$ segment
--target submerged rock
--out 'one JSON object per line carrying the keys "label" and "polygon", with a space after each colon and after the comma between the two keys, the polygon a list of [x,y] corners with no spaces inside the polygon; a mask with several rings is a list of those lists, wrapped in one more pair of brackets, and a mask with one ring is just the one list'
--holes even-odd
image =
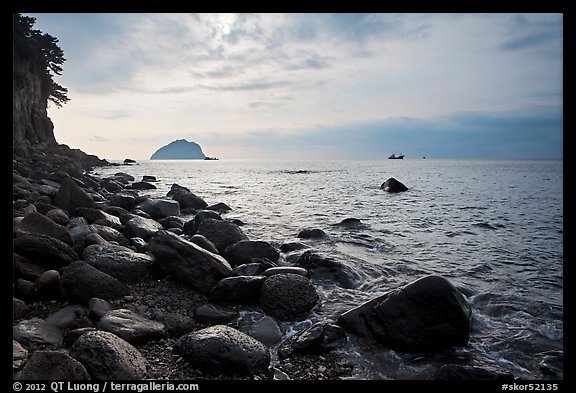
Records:
{"label": "submerged rock", "polygon": [[390,291],[378,297],[342,314],[338,319],[338,324],[343,327],[349,332],[364,337],[372,338],[393,349],[420,351],[440,351],[454,347],[467,346],[470,334],[471,318],[471,308],[461,293],[446,279],[440,276],[431,275],[424,277],[405,286]]}
{"label": "submerged rock", "polygon": [[327,281],[330,283],[335,283],[341,287],[350,289],[355,288],[362,282],[362,277],[355,270],[339,261],[335,261],[331,259],[322,257],[310,251],[306,251],[295,261],[295,266],[303,268],[310,272],[311,277],[320,281]]}
{"label": "submerged rock", "polygon": [[381,186],[381,188],[385,191],[394,193],[407,191],[408,189],[404,184],[394,178],[388,178]]}

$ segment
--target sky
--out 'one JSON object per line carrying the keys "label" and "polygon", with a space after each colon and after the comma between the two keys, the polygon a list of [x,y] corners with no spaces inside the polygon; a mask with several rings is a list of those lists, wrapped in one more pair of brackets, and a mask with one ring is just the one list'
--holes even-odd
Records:
{"label": "sky", "polygon": [[69,102],[61,108],[49,106],[57,141],[106,159],[147,159],[160,147],[180,138],[201,144],[205,154],[223,159],[271,159],[294,160],[339,159],[383,159],[397,150],[412,158],[562,158],[563,134],[563,14],[490,14],[254,14],[36,13],[36,28],[57,38],[66,58],[63,74],[55,80],[68,89]]}

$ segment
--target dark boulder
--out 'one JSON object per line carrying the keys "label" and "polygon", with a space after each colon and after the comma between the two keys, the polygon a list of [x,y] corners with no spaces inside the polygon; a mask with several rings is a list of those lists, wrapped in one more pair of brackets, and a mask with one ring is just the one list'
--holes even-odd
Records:
{"label": "dark boulder", "polygon": [[154,220],[138,216],[135,216],[129,220],[125,224],[125,233],[130,237],[139,237],[147,240],[158,231],[163,229],[161,224]]}
{"label": "dark boulder", "polygon": [[270,354],[264,344],[242,332],[229,326],[217,325],[190,333],[180,338],[174,349],[175,353],[185,358],[192,366],[205,372],[251,376],[267,370],[270,362]]}
{"label": "dark boulder", "polygon": [[235,319],[238,318],[239,314],[237,310],[224,307],[207,303],[202,305],[195,309],[194,315],[197,321],[204,324],[224,324],[230,322]]}
{"label": "dark boulder", "polygon": [[298,334],[291,345],[294,351],[306,353],[325,353],[330,351],[345,343],[347,339],[346,331],[340,326],[325,322],[318,322]]}
{"label": "dark boulder", "polygon": [[163,225],[165,229],[171,228],[175,228],[182,229],[185,223],[184,219],[178,216],[168,216],[161,219],[158,219],[158,222]]}
{"label": "dark boulder", "polygon": [[232,266],[236,266],[251,262],[253,258],[264,258],[274,262],[278,261],[279,253],[270,243],[264,241],[242,240],[227,247],[224,252],[225,258],[230,262]]}
{"label": "dark boulder", "polygon": [[303,268],[294,266],[276,266],[278,267],[273,267],[269,268],[261,274],[267,277],[270,276],[277,274],[289,273],[296,274],[306,277],[309,274],[307,270]]}
{"label": "dark boulder", "polygon": [[166,329],[164,324],[147,318],[132,311],[125,309],[116,309],[108,312],[101,318],[96,327],[100,330],[113,333],[124,340],[132,344],[142,344],[151,341],[159,340],[166,337]]}
{"label": "dark boulder", "polygon": [[111,206],[120,207],[128,211],[132,210],[136,203],[136,199],[134,195],[124,192],[113,193],[109,198],[109,203]]}
{"label": "dark boulder", "polygon": [[204,236],[214,244],[221,254],[224,252],[227,247],[242,240],[248,240],[248,238],[238,226],[230,222],[223,220],[219,220],[211,218],[205,218],[200,224],[197,233]]}
{"label": "dark boulder", "polygon": [[15,340],[13,340],[13,371],[16,371],[22,368],[22,367],[26,362],[28,358],[28,351],[21,345]]}
{"label": "dark boulder", "polygon": [[41,234],[25,234],[16,238],[13,243],[14,251],[31,260],[36,262],[49,269],[63,267],[78,259],[77,253],[67,244],[50,236]]}
{"label": "dark boulder", "polygon": [[299,242],[288,242],[290,243],[285,243],[280,246],[280,251],[283,253],[288,253],[290,252],[308,248],[309,246]]}
{"label": "dark boulder", "polygon": [[97,298],[90,298],[88,304],[89,316],[93,319],[97,321],[101,319],[106,313],[113,309],[113,307],[110,303],[103,299]]}
{"label": "dark boulder", "polygon": [[191,286],[204,294],[208,294],[212,286],[221,279],[232,275],[232,269],[228,263],[223,257],[209,252],[193,243],[189,242],[170,232],[163,230],[157,232],[150,240],[148,244],[149,251],[155,256],[158,263],[162,266],[175,278]]}
{"label": "dark boulder", "polygon": [[221,213],[225,213],[233,210],[227,204],[220,202],[206,207],[205,210],[209,210],[214,211]]}
{"label": "dark boulder", "polygon": [[202,198],[187,190],[181,189],[171,194],[172,199],[178,203],[182,209],[191,208],[198,210],[205,209],[208,205]]}
{"label": "dark boulder", "polygon": [[303,276],[289,273],[285,273],[267,277],[261,289],[260,300],[260,306],[266,313],[283,321],[291,321],[304,319],[314,307],[319,299],[318,293],[309,280]]}
{"label": "dark boulder", "polygon": [[180,216],[180,206],[178,202],[174,200],[168,199],[151,199],[153,198],[143,201],[135,207],[149,214],[152,218],[157,220],[163,218],[170,216]]}
{"label": "dark boulder", "polygon": [[343,327],[349,332],[364,337],[372,338],[393,349],[420,351],[440,351],[454,347],[467,346],[470,334],[471,308],[461,293],[446,279],[440,276],[430,275],[422,278],[404,286],[390,291],[378,297],[342,314],[338,319],[338,324]]}
{"label": "dark boulder", "polygon": [[13,339],[20,343],[25,348],[30,351],[42,348],[57,348],[61,347],[63,340],[63,334],[61,329],[47,323],[43,319],[37,318],[30,318],[32,319],[22,321],[13,327]]}
{"label": "dark boulder", "polygon": [[171,197],[180,191],[185,191],[190,192],[192,191],[188,188],[184,186],[178,185],[180,184],[173,183],[170,190],[168,192],[166,196],[169,197]]}
{"label": "dark boulder", "polygon": [[211,288],[209,297],[212,302],[223,304],[242,304],[246,305],[256,303],[260,294],[260,290],[266,278],[262,276],[235,276],[225,278],[219,281]]}
{"label": "dark boulder", "polygon": [[45,320],[45,322],[50,325],[57,327],[62,330],[68,329],[72,329],[89,327],[93,327],[93,323],[89,318],[89,310],[84,306],[76,304],[72,304],[64,307],[50,315]]}
{"label": "dark boulder", "polygon": [[35,282],[35,297],[41,299],[55,299],[59,298],[60,294],[59,282],[60,278],[60,273],[56,270],[46,270]]}
{"label": "dark boulder", "polygon": [[45,213],[46,217],[47,217],[56,223],[65,226],[69,223],[70,219],[68,214],[63,210],[62,209],[54,208],[56,209],[52,209]]}
{"label": "dark boulder", "polygon": [[304,228],[299,232],[297,236],[298,238],[313,239],[319,239],[326,238],[327,234],[322,230],[317,228]]}
{"label": "dark boulder", "polygon": [[129,245],[129,241],[124,235],[124,234],[113,228],[108,226],[95,223],[90,225],[94,232],[104,239],[109,242],[115,242],[120,245],[125,246]]}
{"label": "dark boulder", "polygon": [[112,333],[101,331],[90,331],[81,335],[74,343],[70,352],[71,356],[82,363],[93,379],[102,380],[140,380],[146,377],[147,362],[143,355],[134,347],[124,340]]}
{"label": "dark boulder", "polygon": [[13,320],[17,320],[25,316],[30,311],[28,307],[24,301],[13,297]]}
{"label": "dark boulder", "polygon": [[147,182],[156,182],[157,180],[155,176],[147,175],[143,175],[142,180],[142,181]]}
{"label": "dark boulder", "polygon": [[219,252],[214,244],[205,237],[201,235],[195,234],[197,235],[193,235],[190,239],[190,243],[191,242],[214,254],[219,254]]}
{"label": "dark boulder", "polygon": [[71,215],[77,207],[96,207],[94,200],[79,186],[77,185],[75,181],[70,178],[65,178],[62,183],[57,193],[53,199],[53,204],[58,207],[66,211]]}
{"label": "dark boulder", "polygon": [[129,187],[130,188],[138,190],[143,190],[156,189],[158,188],[154,185],[148,182],[142,182],[136,182],[132,183]]}
{"label": "dark boulder", "polygon": [[35,281],[46,269],[39,264],[31,261],[19,254],[13,253],[13,267],[14,277],[22,278]]}
{"label": "dark boulder", "polygon": [[72,241],[68,229],[64,226],[56,223],[46,216],[36,212],[33,212],[25,215],[17,229],[18,230],[27,233],[34,233],[48,235],[65,243],[71,245]]}
{"label": "dark boulder", "polygon": [[251,276],[262,275],[268,269],[276,266],[276,264],[268,260],[264,259],[259,259],[258,261],[240,265],[233,268],[234,275],[239,276]]}
{"label": "dark boulder", "polygon": [[18,379],[25,380],[89,380],[90,376],[82,364],[65,353],[64,352],[48,350],[41,350],[33,353],[22,370],[18,375]]}
{"label": "dark boulder", "polygon": [[119,299],[126,295],[129,295],[130,291],[126,286],[115,278],[99,270],[83,261],[75,261],[68,266],[64,271],[60,280],[60,285],[63,295],[69,300],[78,302],[82,304],[87,304],[88,300],[93,297],[97,297],[107,300]]}
{"label": "dark boulder", "polygon": [[217,212],[209,210],[201,210],[196,213],[193,219],[186,222],[183,227],[183,233],[188,235],[192,235],[196,234],[201,223],[205,218],[210,218],[218,220],[222,220],[222,218]]}
{"label": "dark boulder", "polygon": [[150,279],[152,268],[155,258],[147,254],[135,252],[130,248],[109,243],[104,245],[91,245],[85,248],[82,255],[84,261],[101,271],[117,279],[122,282],[137,282]]}
{"label": "dark boulder", "polygon": [[388,192],[392,192],[394,193],[407,191],[408,189],[404,184],[394,178],[389,178],[381,185],[381,189]]}
{"label": "dark boulder", "polygon": [[341,262],[322,257],[310,251],[306,251],[296,260],[295,265],[296,266],[306,269],[310,274],[312,278],[322,282],[335,283],[344,288],[354,289],[362,282],[362,277],[354,270]]}
{"label": "dark boulder", "polygon": [[261,319],[253,324],[249,329],[248,334],[252,337],[263,343],[269,347],[279,342],[282,337],[282,332],[277,322],[271,317],[266,316]]}

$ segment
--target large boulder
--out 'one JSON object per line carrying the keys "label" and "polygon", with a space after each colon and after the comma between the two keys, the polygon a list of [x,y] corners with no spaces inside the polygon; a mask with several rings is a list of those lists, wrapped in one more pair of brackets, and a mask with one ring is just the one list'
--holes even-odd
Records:
{"label": "large boulder", "polygon": [[89,317],[89,309],[83,306],[76,304],[72,304],[67,306],[66,306],[50,315],[44,320],[48,324],[54,326],[62,330],[69,329],[73,329],[89,327],[93,327],[94,325],[92,321]]}
{"label": "large boulder", "polygon": [[196,213],[193,219],[186,222],[183,227],[183,233],[188,235],[192,235],[196,234],[201,223],[204,219],[211,218],[218,220],[222,220],[222,218],[217,212],[209,210],[201,210]]}
{"label": "large boulder", "polygon": [[261,307],[266,313],[283,321],[291,321],[304,319],[314,307],[320,298],[314,287],[308,279],[300,275],[289,273],[284,273],[267,277],[262,287],[259,301]]}
{"label": "large boulder", "polygon": [[46,268],[50,269],[63,267],[78,259],[77,253],[67,244],[50,236],[41,234],[25,234],[16,238],[13,243],[14,251],[29,259],[37,262]]}
{"label": "large boulder", "polygon": [[470,306],[464,297],[447,279],[440,276],[430,275],[417,280],[405,286],[390,291],[353,309],[346,312],[338,318],[338,324],[343,327],[349,332],[364,337],[372,338],[393,349],[420,351],[440,351],[454,347],[467,346],[470,334],[471,318],[471,310]]}
{"label": "large boulder", "polygon": [[97,329],[110,332],[132,344],[140,344],[161,339],[166,337],[166,329],[164,324],[147,318],[130,310],[124,309],[118,309],[110,311],[103,316],[97,324]]}
{"label": "large boulder", "polygon": [[253,258],[265,258],[273,262],[277,261],[279,257],[279,253],[270,243],[263,241],[242,240],[229,246],[225,250],[224,255],[231,264],[232,266],[236,266],[251,262]]}
{"label": "large boulder", "polygon": [[101,271],[110,275],[123,282],[137,282],[149,279],[155,258],[147,254],[138,253],[127,247],[107,243],[104,245],[91,245],[85,248],[82,255],[84,261]]}
{"label": "large boulder", "polygon": [[75,341],[70,352],[71,356],[83,364],[86,369],[93,379],[104,380],[140,380],[146,377],[147,362],[143,355],[134,347],[130,344],[116,335],[109,332],[99,331],[92,331],[83,334]]}
{"label": "large boulder", "polygon": [[89,380],[90,377],[84,366],[78,361],[63,352],[50,350],[41,350],[33,353],[24,367],[18,375],[18,379],[27,380]]}
{"label": "large boulder", "polygon": [[118,299],[130,294],[129,288],[115,278],[97,269],[84,261],[75,261],[68,266],[64,271],[60,280],[61,291],[66,298],[72,301],[76,301],[82,304],[86,304],[90,298],[95,297],[107,300]]}
{"label": "large boulder", "polygon": [[245,376],[251,376],[264,371],[268,368],[270,361],[270,353],[264,344],[242,332],[229,326],[217,325],[190,333],[180,338],[174,348],[175,353],[183,357],[194,367],[206,372],[230,374],[237,374]]}
{"label": "large boulder", "polygon": [[388,178],[381,186],[381,188],[385,191],[394,193],[407,191],[408,189],[404,184],[394,178]]}
{"label": "large boulder", "polygon": [[125,231],[128,237],[139,237],[147,241],[152,235],[158,231],[163,229],[163,226],[155,220],[142,217],[138,216],[135,216],[129,220],[125,224]]}
{"label": "large boulder", "polygon": [[322,282],[335,283],[344,288],[354,289],[363,281],[360,275],[350,267],[338,261],[331,259],[322,257],[310,251],[306,251],[295,261],[295,266],[306,269],[310,274],[312,278]]}
{"label": "large boulder", "polygon": [[212,302],[224,304],[249,304],[256,303],[260,294],[260,290],[266,278],[263,276],[236,276],[234,277],[228,277],[219,281],[211,288],[209,297]]}
{"label": "large boulder", "polygon": [[221,279],[232,275],[232,269],[228,262],[221,256],[212,253],[168,231],[163,230],[157,232],[150,240],[148,244],[149,251],[155,256],[158,263],[162,266],[175,278],[191,286],[204,294],[208,294],[212,286]]}
{"label": "large boulder", "polygon": [[204,200],[193,193],[184,189],[180,189],[171,194],[174,201],[177,201],[182,209],[191,208],[198,210],[205,209],[208,205]]}
{"label": "large boulder", "polygon": [[147,199],[135,207],[149,214],[152,218],[157,220],[163,218],[170,216],[180,216],[180,206],[178,202],[174,200],[170,199]]}
{"label": "large boulder", "polygon": [[113,206],[120,207],[128,211],[132,210],[136,203],[136,197],[130,193],[122,192],[118,192],[110,196],[109,201],[110,205]]}
{"label": "large boulder", "polygon": [[248,238],[239,226],[228,221],[209,218],[205,218],[200,224],[197,233],[204,236],[213,243],[221,254],[224,252],[227,247],[242,240],[248,240]]}
{"label": "large boulder", "polygon": [[206,303],[202,305],[195,309],[194,314],[195,319],[200,323],[212,325],[217,324],[224,324],[230,322],[235,319],[238,318],[239,314],[237,310],[224,307],[212,304]]}
{"label": "large boulder", "polygon": [[90,207],[92,208],[96,207],[94,200],[79,186],[70,178],[68,177],[63,180],[61,185],[53,200],[54,205],[66,211],[70,214],[74,213],[75,209],[78,207]]}
{"label": "large boulder", "polygon": [[119,244],[124,246],[129,245],[129,240],[120,232],[112,227],[95,223],[90,226],[98,235],[104,239],[109,242],[116,242]]}
{"label": "large boulder", "polygon": [[20,343],[25,348],[30,351],[42,348],[57,348],[61,346],[63,341],[63,334],[62,330],[55,326],[46,323],[43,319],[37,318],[30,318],[32,319],[22,321],[13,327],[13,339]]}
{"label": "large boulder", "polygon": [[36,212],[33,212],[26,215],[22,220],[17,228],[17,230],[27,233],[34,233],[48,235],[65,243],[70,245],[72,244],[72,240],[67,228],[62,225],[56,223],[46,216]]}

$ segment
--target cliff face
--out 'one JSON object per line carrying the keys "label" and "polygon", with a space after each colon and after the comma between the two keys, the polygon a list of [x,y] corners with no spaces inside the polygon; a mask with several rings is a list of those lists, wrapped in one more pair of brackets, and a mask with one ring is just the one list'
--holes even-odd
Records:
{"label": "cliff face", "polygon": [[13,60],[13,142],[15,149],[19,144],[26,143],[32,145],[44,144],[48,147],[57,145],[53,130],[53,123],[49,118],[47,112],[47,107],[49,90],[49,86],[45,86],[51,81],[42,78],[42,74],[38,71],[38,67],[32,60],[23,58],[14,53]]}

